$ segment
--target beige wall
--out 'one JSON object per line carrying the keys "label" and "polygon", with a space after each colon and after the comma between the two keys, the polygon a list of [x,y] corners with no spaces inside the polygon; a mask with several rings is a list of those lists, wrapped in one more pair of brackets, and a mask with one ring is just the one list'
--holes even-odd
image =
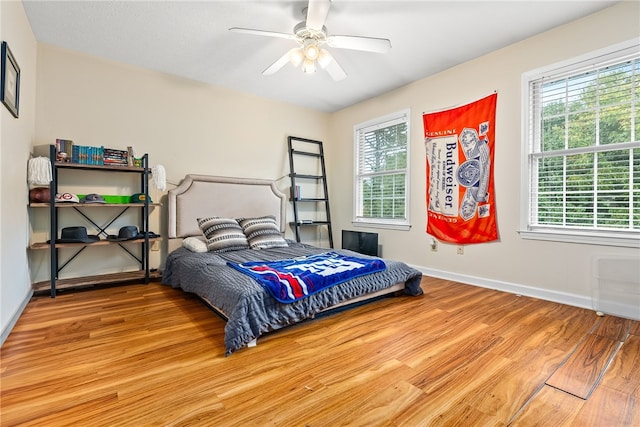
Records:
{"label": "beige wall", "polygon": [[[166,170],[169,191],[188,173],[275,179],[280,179],[279,186],[286,193],[290,182],[288,176],[287,136],[291,135],[320,140],[326,139],[329,115],[176,77],[79,54],[41,43],[38,47],[38,78],[37,119],[35,144],[44,146],[55,142],[56,138],[72,139],[75,144],[123,149],[131,144],[137,156],[148,152],[151,166],[161,164]],[[116,248],[105,258],[106,247],[82,255],[82,260],[66,267],[62,277],[88,271],[103,273],[135,268],[137,263]],[[99,183],[99,178],[85,179],[86,174],[67,174],[65,180],[60,179],[63,190],[83,194],[130,194],[130,188],[118,181]],[[33,281],[46,280],[48,273],[47,253],[30,254],[39,268],[31,270]],[[166,204],[152,212],[151,230],[166,235]],[[37,212],[33,221],[36,240],[46,239],[47,212]],[[151,253],[151,267],[161,266],[167,251],[176,245],[164,243],[161,251]],[[67,215],[60,226],[84,225],[79,217],[71,218]],[[116,234],[119,226],[130,224],[125,216],[110,229]],[[154,191],[151,198],[156,202],[164,202],[163,194]]]}
{"label": "beige wall", "polygon": [[[353,173],[353,125],[406,108],[411,108],[411,164],[410,215],[412,226],[409,232],[369,229],[379,233],[384,256],[400,259],[419,267],[427,273],[471,283],[590,306],[591,258],[597,255],[634,255],[640,258],[640,252],[636,249],[524,240],[519,235],[521,152],[521,76],[524,72],[640,36],[640,2],[624,2],[596,14],[523,41],[389,93],[335,113],[331,118],[330,153],[330,188],[338,188],[338,183],[351,181]],[[438,252],[431,252],[429,247],[430,237],[426,234],[425,181],[425,161],[422,113],[439,110],[473,101],[494,92],[498,92],[495,153],[495,187],[500,242],[464,246],[464,255],[456,255],[456,246],[440,242]],[[351,228],[353,191],[351,186],[341,186],[331,194],[335,229]]]}
{"label": "beige wall", "polygon": [[[412,112],[411,149],[411,231],[378,230],[384,256],[403,260],[431,274],[582,305],[589,305],[590,258],[602,254],[638,256],[637,250],[523,240],[518,236],[520,188],[520,79],[523,72],[640,35],[638,2],[624,2],[587,18],[556,29],[352,107],[330,115],[79,54],[36,43],[20,2],[0,2],[1,39],[9,41],[22,68],[21,117],[15,121],[2,106],[1,150],[1,277],[3,338],[28,297],[30,282],[46,279],[49,265],[43,252],[28,264],[26,249],[32,231],[46,234],[46,215],[27,211],[27,191],[15,191],[26,183],[26,164],[31,148],[53,143],[56,138],[73,139],[77,144],[121,148],[132,145],[137,154],[149,153],[151,165],[164,164],[171,190],[186,173],[195,173],[279,179],[282,190],[288,187],[286,137],[292,135],[325,141],[336,246],[341,228],[352,228],[353,125],[408,107]],[[465,255],[456,255],[454,246],[440,243],[438,253],[428,250],[429,238],[425,233],[424,182],[424,151],[420,114],[471,101],[498,90],[497,133],[495,166],[498,224],[501,237],[500,242],[465,247]],[[69,189],[81,193],[102,191],[95,179],[82,183],[68,182]],[[89,258],[69,274],[93,272],[96,265],[104,265],[106,257]],[[164,234],[163,209],[154,210],[152,223]],[[152,267],[162,263],[167,246],[152,255]],[[154,201],[163,201],[162,194],[154,192]],[[127,191],[121,185],[115,194]]]}
{"label": "beige wall", "polygon": [[27,249],[29,229],[29,220],[27,208],[26,169],[34,136],[35,122],[36,68],[36,52],[37,46],[21,2],[9,1],[0,1],[0,39],[7,42],[21,70],[20,85],[19,119],[14,118],[4,105],[0,103],[0,291],[0,323],[3,341],[31,294],[31,283],[29,278],[27,258]]}
{"label": "beige wall", "polygon": [[53,143],[57,137],[68,138],[79,144],[120,148],[132,145],[137,153],[149,152],[152,164],[163,164],[166,168],[169,181],[176,183],[187,173],[197,173],[277,179],[287,173],[286,137],[292,135],[314,138],[325,138],[329,115],[176,77],[74,53],[50,46],[40,44],[38,51],[38,115],[36,139],[39,144]]}

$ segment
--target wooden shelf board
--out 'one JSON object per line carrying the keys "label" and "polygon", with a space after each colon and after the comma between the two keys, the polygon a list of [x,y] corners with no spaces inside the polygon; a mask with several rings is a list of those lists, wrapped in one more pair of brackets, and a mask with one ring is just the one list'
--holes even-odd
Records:
{"label": "wooden shelf board", "polygon": [[[125,165],[94,165],[77,163],[65,162],[55,162],[55,167],[60,168],[76,169],[95,170],[103,170],[127,172],[133,172],[140,173],[144,172],[144,167],[136,167]],[[150,168],[148,172],[151,176],[151,172]]]}
{"label": "wooden shelf board", "polygon": [[308,222],[303,221],[293,222],[288,223],[293,226],[300,226],[319,225],[325,225],[329,224],[329,222],[325,220],[315,220]]}
{"label": "wooden shelf board", "polygon": [[[80,207],[84,208],[99,207],[141,207],[139,208],[145,207],[143,203],[102,203],[66,203],[56,203],[56,208],[67,208]],[[37,208],[46,208],[50,207],[50,203],[30,203],[28,207]],[[157,207],[162,206],[162,203],[149,203],[149,207]]]}
{"label": "wooden shelf board", "polygon": [[[141,270],[140,271],[124,272],[72,278],[62,279],[56,280],[56,290],[106,284],[113,284],[125,282],[144,280],[145,272]],[[49,291],[51,284],[49,280],[32,283],[32,287],[35,292],[45,291]],[[149,272],[149,280],[156,280],[161,278],[161,272],[157,270]]]}
{"label": "wooden shelf board", "polygon": [[[83,246],[99,246],[119,244],[134,243],[143,243],[145,239],[138,239],[119,241],[114,241],[104,239],[91,243],[83,244],[85,243],[57,243],[55,248],[79,248]],[[48,249],[50,248],[50,244],[46,242],[38,242],[30,245],[28,248],[33,250]],[[156,238],[149,238],[149,242],[161,240],[161,236]]]}

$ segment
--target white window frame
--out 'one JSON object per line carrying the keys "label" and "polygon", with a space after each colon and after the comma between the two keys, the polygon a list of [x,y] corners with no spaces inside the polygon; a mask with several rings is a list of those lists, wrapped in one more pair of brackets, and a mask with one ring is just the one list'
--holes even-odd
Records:
{"label": "white window frame", "polygon": [[[574,229],[564,226],[553,227],[533,224],[531,217],[535,204],[532,199],[532,188],[535,180],[534,155],[539,144],[534,137],[540,124],[539,120],[533,120],[530,98],[530,83],[544,77],[558,77],[574,75],[601,68],[609,63],[619,63],[638,55],[640,44],[640,39],[633,39],[628,41],[615,45],[555,64],[537,69],[523,74],[521,83],[522,93],[522,115],[521,119],[522,127],[522,153],[520,219],[520,227],[519,234],[522,238],[529,239],[624,247],[640,248],[640,233],[634,230],[624,231],[611,231],[604,229]],[[640,147],[640,135],[631,136],[636,140],[620,145],[624,148],[635,148]],[[635,120],[640,120],[640,111],[635,110]]]}
{"label": "white window frame", "polygon": [[[410,126],[410,109],[406,109],[390,114],[358,124],[354,126],[354,179],[353,218],[352,222],[354,226],[361,226],[402,230],[410,230],[410,224]],[[400,219],[384,218],[366,218],[361,215],[362,209],[362,193],[360,187],[361,177],[359,164],[360,156],[360,136],[362,132],[369,132],[373,130],[395,125],[403,122],[406,123],[407,129],[406,154],[406,168],[383,172],[374,175],[389,175],[393,174],[404,173],[405,177],[405,201],[404,199],[405,213],[404,218]]]}

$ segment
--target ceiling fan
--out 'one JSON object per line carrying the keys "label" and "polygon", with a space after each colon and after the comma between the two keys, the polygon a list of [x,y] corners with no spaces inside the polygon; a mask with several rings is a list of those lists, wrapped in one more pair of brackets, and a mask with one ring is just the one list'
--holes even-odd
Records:
{"label": "ceiling fan", "polygon": [[295,26],[292,34],[236,27],[230,28],[232,32],[263,36],[283,38],[296,41],[298,46],[291,49],[262,72],[265,75],[274,74],[289,62],[296,67],[301,66],[304,73],[315,73],[317,65],[326,70],[333,80],[338,81],[346,78],[346,73],[329,52],[323,45],[335,48],[356,50],[379,53],[387,53],[392,46],[389,39],[348,35],[328,35],[325,23],[331,4],[331,0],[309,0],[308,6],[303,11],[307,18]]}

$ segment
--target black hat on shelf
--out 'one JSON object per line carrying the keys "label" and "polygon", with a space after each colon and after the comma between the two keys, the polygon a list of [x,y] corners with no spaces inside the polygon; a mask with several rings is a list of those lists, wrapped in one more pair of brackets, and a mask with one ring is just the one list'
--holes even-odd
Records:
{"label": "black hat on shelf", "polygon": [[61,229],[61,239],[56,239],[56,243],[92,243],[96,242],[100,240],[99,236],[95,235],[88,235],[86,227],[82,226],[74,226],[70,227],[66,227]]}
{"label": "black hat on shelf", "polygon": [[113,235],[110,235],[106,238],[111,241],[122,241],[131,240],[139,238],[139,234],[137,226],[125,226],[120,228],[117,236]]}

